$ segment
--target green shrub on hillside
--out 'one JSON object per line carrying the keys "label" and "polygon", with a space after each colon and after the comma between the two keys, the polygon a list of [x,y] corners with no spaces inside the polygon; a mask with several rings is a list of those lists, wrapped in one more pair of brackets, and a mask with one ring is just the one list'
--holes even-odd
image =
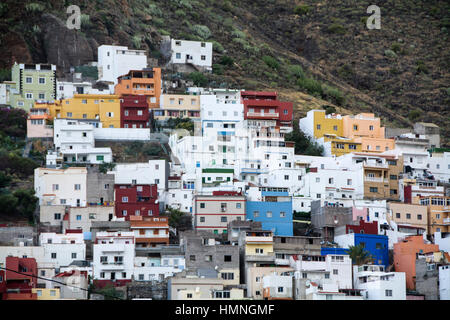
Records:
{"label": "green shrub on hillside", "polygon": [[37,12],[43,12],[45,10],[45,6],[39,3],[32,2],[25,5],[25,8],[27,11],[39,13]]}
{"label": "green shrub on hillside", "polygon": [[213,50],[219,53],[223,53],[225,50],[224,48],[218,41],[214,40],[212,41],[213,49]]}
{"label": "green shrub on hillside", "polygon": [[188,77],[189,79],[195,83],[193,84],[199,87],[205,87],[208,83],[208,81],[204,74],[200,72],[193,72],[188,75]]}
{"label": "green shrub on hillside", "polygon": [[333,23],[327,27],[327,31],[330,33],[335,34],[345,34],[346,32],[346,28],[341,24],[336,22],[334,23]]}
{"label": "green shrub on hillside", "polygon": [[227,66],[233,66],[234,62],[234,60],[230,57],[225,55],[223,56],[222,56],[219,62],[221,64]]}
{"label": "green shrub on hillside", "polygon": [[208,27],[204,25],[197,25],[199,24],[192,26],[191,31],[198,35],[199,36],[204,40],[205,40],[211,37],[212,35],[212,33]]}
{"label": "green shrub on hillside", "polygon": [[323,89],[321,83],[312,78],[308,78],[304,77],[306,78],[301,78],[297,80],[297,84],[303,89],[305,90],[309,93],[313,95],[317,95],[322,96],[323,92]]}
{"label": "green shrub on hillside", "polygon": [[421,115],[421,111],[419,110],[411,110],[408,115],[409,120],[413,121],[417,120],[420,116]]}
{"label": "green shrub on hillside", "polygon": [[305,4],[300,4],[302,5],[298,5],[294,10],[294,13],[298,15],[304,15],[308,14],[311,8],[309,6]]}
{"label": "green shrub on hillside", "polygon": [[297,78],[304,78],[305,76],[304,70],[303,69],[301,65],[290,65],[288,68],[289,74],[290,74]]}
{"label": "green shrub on hillside", "polygon": [[266,64],[267,65],[273,69],[279,69],[279,63],[275,58],[265,55],[267,56],[263,56],[262,59]]}

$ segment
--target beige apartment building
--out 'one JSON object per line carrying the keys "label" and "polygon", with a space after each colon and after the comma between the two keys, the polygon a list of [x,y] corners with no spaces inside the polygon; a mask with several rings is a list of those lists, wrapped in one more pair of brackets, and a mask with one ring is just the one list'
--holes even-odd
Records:
{"label": "beige apartment building", "polygon": [[194,226],[195,230],[204,230],[213,232],[215,234],[219,234],[226,233],[228,223],[235,220],[240,220],[245,221],[246,217],[246,207],[245,209],[246,200],[245,196],[239,195],[206,195],[202,196],[198,195],[194,197]]}
{"label": "beige apartment building", "polygon": [[253,267],[249,267],[246,271],[247,275],[246,279],[247,285],[247,297],[257,300],[263,300],[263,276],[274,275],[274,273],[279,276],[288,274],[292,274],[295,270],[290,267],[280,267],[258,266]]}
{"label": "beige apartment building", "polygon": [[436,232],[446,233],[450,232],[450,197],[442,196],[429,196],[425,197],[420,197],[420,203],[427,207],[428,213],[428,233],[432,235]]}
{"label": "beige apartment building", "polygon": [[428,228],[428,214],[427,207],[422,205],[391,202],[388,203],[388,204],[389,215],[388,213],[387,218],[388,222],[393,221],[400,226],[407,226],[424,229],[426,232]]}
{"label": "beige apartment building", "polygon": [[165,121],[171,118],[183,118],[200,119],[200,96],[194,95],[168,94],[162,94],[160,100],[160,108],[153,110],[154,119],[160,121]]}
{"label": "beige apartment building", "polygon": [[211,300],[215,299],[226,300],[243,299],[243,289],[227,286],[224,284],[222,279],[194,277],[182,277],[178,275],[169,279],[168,285],[169,293],[168,300]]}
{"label": "beige apartment building", "polygon": [[[380,199],[399,200],[399,177],[403,170],[403,160],[401,156],[400,157],[385,155],[377,155],[378,159],[372,159],[372,161],[364,161],[364,197],[370,199]],[[357,154],[361,156],[365,154]]]}

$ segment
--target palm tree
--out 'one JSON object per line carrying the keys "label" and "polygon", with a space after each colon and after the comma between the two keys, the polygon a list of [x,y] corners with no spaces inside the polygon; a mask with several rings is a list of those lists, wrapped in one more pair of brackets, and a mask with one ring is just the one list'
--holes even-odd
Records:
{"label": "palm tree", "polygon": [[349,249],[345,251],[350,255],[350,257],[352,260],[353,264],[360,265],[373,263],[373,258],[367,250],[365,250],[363,245],[359,244],[360,245],[353,246],[349,246]]}

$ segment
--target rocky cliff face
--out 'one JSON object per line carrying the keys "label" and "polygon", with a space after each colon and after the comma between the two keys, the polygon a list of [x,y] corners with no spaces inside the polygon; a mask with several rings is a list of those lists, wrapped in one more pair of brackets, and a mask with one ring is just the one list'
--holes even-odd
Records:
{"label": "rocky cliff face", "polygon": [[57,65],[58,70],[65,72],[69,71],[70,67],[82,65],[95,60],[97,49],[98,45],[95,40],[91,38],[87,39],[84,35],[77,30],[69,30],[66,26],[60,19],[50,14],[42,14],[43,38],[42,44],[44,53],[47,58],[47,62],[53,64]]}

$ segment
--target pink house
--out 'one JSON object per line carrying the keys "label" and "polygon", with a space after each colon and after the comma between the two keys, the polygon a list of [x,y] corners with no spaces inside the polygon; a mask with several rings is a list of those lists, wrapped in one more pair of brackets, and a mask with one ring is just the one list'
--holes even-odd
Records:
{"label": "pink house", "polygon": [[37,103],[34,108],[31,108],[27,121],[27,138],[53,138],[53,127],[48,125],[48,120],[50,116],[47,108],[40,108]]}

